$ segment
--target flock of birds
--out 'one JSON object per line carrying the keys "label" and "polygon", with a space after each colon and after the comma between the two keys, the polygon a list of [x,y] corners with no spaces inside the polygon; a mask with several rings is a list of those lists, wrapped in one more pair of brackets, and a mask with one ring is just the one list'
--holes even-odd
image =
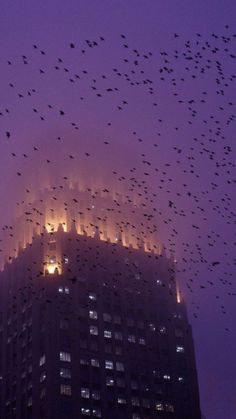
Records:
{"label": "flock of birds", "polygon": [[[2,155],[4,155],[7,141],[8,156],[13,160],[14,187],[20,190],[25,199],[18,199],[16,206],[21,208],[27,222],[32,222],[31,214],[42,211],[33,205],[32,197],[39,186],[29,175],[30,170],[38,170],[42,179],[51,178],[52,200],[58,200],[80,166],[85,180],[94,166],[93,177],[102,177],[101,190],[113,197],[113,204],[106,209],[105,217],[109,217],[109,213],[119,216],[119,231],[128,226],[137,237],[142,232],[143,238],[160,232],[167,250],[177,258],[177,278],[191,298],[194,317],[198,318],[200,310],[199,297],[203,291],[219,301],[219,310],[222,315],[227,315],[225,301],[236,296],[236,291],[232,276],[235,263],[233,256],[233,227],[235,223],[235,214],[233,208],[234,184],[234,168],[232,135],[235,119],[235,89],[236,35],[225,25],[223,36],[215,33],[206,36],[198,32],[189,40],[184,40],[180,34],[174,34],[171,46],[160,51],[153,50],[144,52],[130,41],[125,34],[120,34],[114,45],[103,36],[85,41],[82,46],[76,42],[68,42],[60,57],[54,57],[51,52],[34,43],[29,49],[29,53],[7,58],[4,63],[6,74],[5,87],[11,99],[0,105]],[[21,140],[18,127],[14,125],[15,115],[23,117],[20,123],[32,123],[37,138],[37,132],[56,125],[55,131],[44,141]],[[122,205],[137,202],[144,219],[128,222]],[[96,133],[96,122],[91,130],[93,139],[91,144],[87,137],[86,126],[88,118],[83,122],[83,114],[96,121],[96,111],[101,119]],[[14,235],[14,228],[10,221],[2,226],[3,234]],[[87,190],[95,200],[93,188],[87,184]],[[122,191],[122,202],[113,194],[117,187],[117,196]],[[73,196],[74,204],[79,205],[78,196]],[[4,252],[4,240],[0,251]],[[65,210],[70,203],[64,202]],[[230,331],[226,324],[225,331]]]}

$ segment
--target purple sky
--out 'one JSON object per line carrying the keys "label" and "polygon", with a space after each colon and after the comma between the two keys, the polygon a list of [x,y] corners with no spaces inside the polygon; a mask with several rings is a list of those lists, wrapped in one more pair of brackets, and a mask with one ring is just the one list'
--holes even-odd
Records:
{"label": "purple sky", "polygon": [[[51,1],[1,1],[0,26],[0,66],[1,70],[0,91],[0,176],[1,224],[7,223],[14,216],[15,202],[25,198],[26,188],[38,190],[48,176],[58,183],[64,175],[81,177],[91,184],[98,181],[107,185],[121,185],[128,192],[133,175],[140,181],[146,180],[149,196],[156,194],[153,205],[157,208],[157,222],[160,232],[160,238],[168,248],[174,247],[178,263],[177,277],[186,300],[194,334],[202,410],[207,419],[234,419],[236,415],[236,366],[234,353],[236,345],[235,320],[235,284],[232,277],[233,269],[233,165],[232,152],[235,129],[235,64],[236,40],[233,36],[236,16],[236,5],[234,1],[133,1],[89,0]],[[120,182],[113,171],[126,178]],[[91,49],[85,41],[97,42]],[[219,261],[220,265],[212,266],[213,261]],[[73,152],[74,160],[67,158]],[[10,132],[10,138],[6,139],[6,132]],[[87,160],[85,152],[92,154]],[[47,165],[46,158],[53,162]],[[70,123],[76,123],[78,130]]]}

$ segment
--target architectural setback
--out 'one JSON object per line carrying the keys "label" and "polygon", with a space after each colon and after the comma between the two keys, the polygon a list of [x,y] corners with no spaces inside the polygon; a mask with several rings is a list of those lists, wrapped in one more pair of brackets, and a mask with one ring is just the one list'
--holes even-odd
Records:
{"label": "architectural setback", "polygon": [[188,322],[185,305],[177,293],[175,277],[175,262],[163,253],[159,255],[139,249],[124,246],[119,240],[115,243],[100,240],[99,236],[89,237],[85,234],[78,234],[75,228],[66,233],[59,225],[58,231],[37,235],[0,274],[1,294],[0,365],[1,381],[1,419],[74,419],[91,418],[114,419],[147,419],[151,418],[180,419],[200,419],[198,387],[191,327]]}

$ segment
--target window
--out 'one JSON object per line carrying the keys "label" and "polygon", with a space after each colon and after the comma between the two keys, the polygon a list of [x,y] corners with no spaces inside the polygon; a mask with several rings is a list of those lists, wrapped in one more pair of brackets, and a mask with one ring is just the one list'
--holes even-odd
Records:
{"label": "window", "polygon": [[90,409],[86,408],[81,408],[81,411],[82,415],[89,416],[90,416]]}
{"label": "window", "polygon": [[40,366],[44,365],[46,361],[46,357],[45,354],[41,356],[39,362],[39,366]]}
{"label": "window", "polygon": [[184,381],[184,377],[180,376],[178,378],[178,382],[183,383]]}
{"label": "window", "polygon": [[119,371],[124,371],[124,364],[120,362],[116,362],[116,370]]}
{"label": "window", "polygon": [[168,380],[172,379],[171,378],[170,375],[166,374],[164,376],[163,374],[163,379]]}
{"label": "window", "polygon": [[98,335],[98,327],[93,325],[90,325],[90,334],[93,335]]}
{"label": "window", "polygon": [[89,299],[93,301],[96,301],[97,299],[97,297],[95,293],[91,292],[89,294]]}
{"label": "window", "polygon": [[95,367],[99,367],[100,366],[99,361],[100,360],[95,359],[91,359],[91,366]]}
{"label": "window", "polygon": [[85,359],[80,359],[80,365],[87,366],[89,365],[89,361]]}
{"label": "window", "polygon": [[90,396],[90,392],[88,388],[81,388],[81,397],[84,398],[88,399]]}
{"label": "window", "polygon": [[111,377],[106,377],[106,385],[109,386],[114,386],[114,379]]}
{"label": "window", "polygon": [[125,386],[125,382],[123,378],[117,378],[117,386],[121,388],[124,388]]}
{"label": "window", "polygon": [[118,397],[117,402],[119,404],[126,404],[126,399],[122,397]]}
{"label": "window", "polygon": [[111,361],[106,360],[105,363],[105,369],[111,369],[109,370],[113,369],[113,362]]}
{"label": "window", "polygon": [[103,320],[107,322],[111,322],[111,315],[108,313],[103,313]]}
{"label": "window", "polygon": [[64,292],[67,294],[71,293],[70,292],[69,288],[67,286],[64,288]]}
{"label": "window", "polygon": [[89,313],[89,318],[92,319],[97,320],[98,316],[96,311],[94,311],[90,310]]}
{"label": "window", "polygon": [[107,330],[104,330],[104,337],[109,338],[113,337],[112,336],[112,332]]}
{"label": "window", "polygon": [[115,354],[118,355],[122,355],[122,347],[118,346],[116,346],[115,349]]}
{"label": "window", "polygon": [[145,345],[146,343],[144,338],[139,338],[139,344],[141,345]]}
{"label": "window", "polygon": [[71,396],[71,386],[69,385],[61,385],[60,388],[60,394],[63,395],[67,396]]}
{"label": "window", "polygon": [[131,400],[131,404],[134,406],[140,406],[140,403],[138,398],[136,397],[132,397]]}
{"label": "window", "polygon": [[130,318],[128,318],[127,321],[127,325],[131,327],[134,326],[134,320]]}
{"label": "window", "polygon": [[60,368],[60,377],[66,379],[70,379],[71,377],[71,373],[70,369],[62,368]]}
{"label": "window", "polygon": [[117,324],[121,324],[121,317],[118,315],[114,315],[114,323]]}
{"label": "window", "polygon": [[179,353],[184,353],[185,351],[183,346],[179,345],[177,345],[176,348],[176,352]]}
{"label": "window", "polygon": [[183,337],[184,335],[184,334],[182,329],[175,329],[175,336],[178,337]]}
{"label": "window", "polygon": [[159,402],[156,402],[155,405],[155,409],[158,411],[163,411],[164,410],[164,406],[163,403]]}
{"label": "window", "polygon": [[150,408],[150,401],[147,399],[143,399],[142,403],[144,408]]}
{"label": "window", "polygon": [[115,332],[114,335],[115,339],[120,340],[122,340],[123,339],[122,334],[121,332]]}
{"label": "window", "polygon": [[150,331],[155,332],[156,330],[156,328],[154,324],[152,323],[150,323],[149,326]]}
{"label": "window", "polygon": [[63,287],[60,286],[58,289],[59,294],[60,293],[63,293],[64,292]]}
{"label": "window", "polygon": [[159,326],[159,332],[163,334],[167,333],[166,332],[166,327],[164,326]]}
{"label": "window", "polygon": [[92,395],[92,399],[96,400],[100,400],[100,391],[96,390],[93,390]]}
{"label": "window", "polygon": [[68,352],[60,352],[60,361],[69,362],[71,362],[71,354]]}
{"label": "window", "polygon": [[131,343],[135,343],[136,340],[134,335],[128,335],[128,341]]}
{"label": "window", "polygon": [[131,389],[133,390],[137,390],[138,389],[138,385],[137,381],[133,380],[131,380]]}
{"label": "window", "polygon": [[40,383],[42,383],[46,378],[46,372],[42,372],[40,376]]}
{"label": "window", "polygon": [[98,408],[94,408],[92,411],[93,416],[96,417],[101,417],[101,410]]}
{"label": "window", "polygon": [[166,411],[169,412],[174,412],[174,406],[173,405],[168,403],[168,404],[165,405]]}
{"label": "window", "polygon": [[141,416],[137,413],[133,413],[132,415],[132,419],[141,419]]}

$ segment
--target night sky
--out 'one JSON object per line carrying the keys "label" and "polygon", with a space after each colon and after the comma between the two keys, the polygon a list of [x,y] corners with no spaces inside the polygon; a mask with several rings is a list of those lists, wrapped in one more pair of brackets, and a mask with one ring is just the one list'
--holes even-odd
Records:
{"label": "night sky", "polygon": [[89,187],[94,184],[120,189],[127,195],[134,183],[133,191],[148,203],[150,210],[154,208],[160,241],[164,243],[168,254],[172,252],[177,260],[177,280],[187,305],[194,336],[202,412],[206,419],[234,419],[236,415],[236,374],[235,349],[236,345],[235,318],[236,285],[233,276],[235,261],[233,253],[235,237],[234,224],[235,169],[234,150],[236,91],[236,3],[231,1],[87,0],[16,1],[1,1],[0,24],[0,148],[0,205],[1,228],[11,224],[22,202],[32,199],[47,182],[59,185],[64,177],[78,178]]}

